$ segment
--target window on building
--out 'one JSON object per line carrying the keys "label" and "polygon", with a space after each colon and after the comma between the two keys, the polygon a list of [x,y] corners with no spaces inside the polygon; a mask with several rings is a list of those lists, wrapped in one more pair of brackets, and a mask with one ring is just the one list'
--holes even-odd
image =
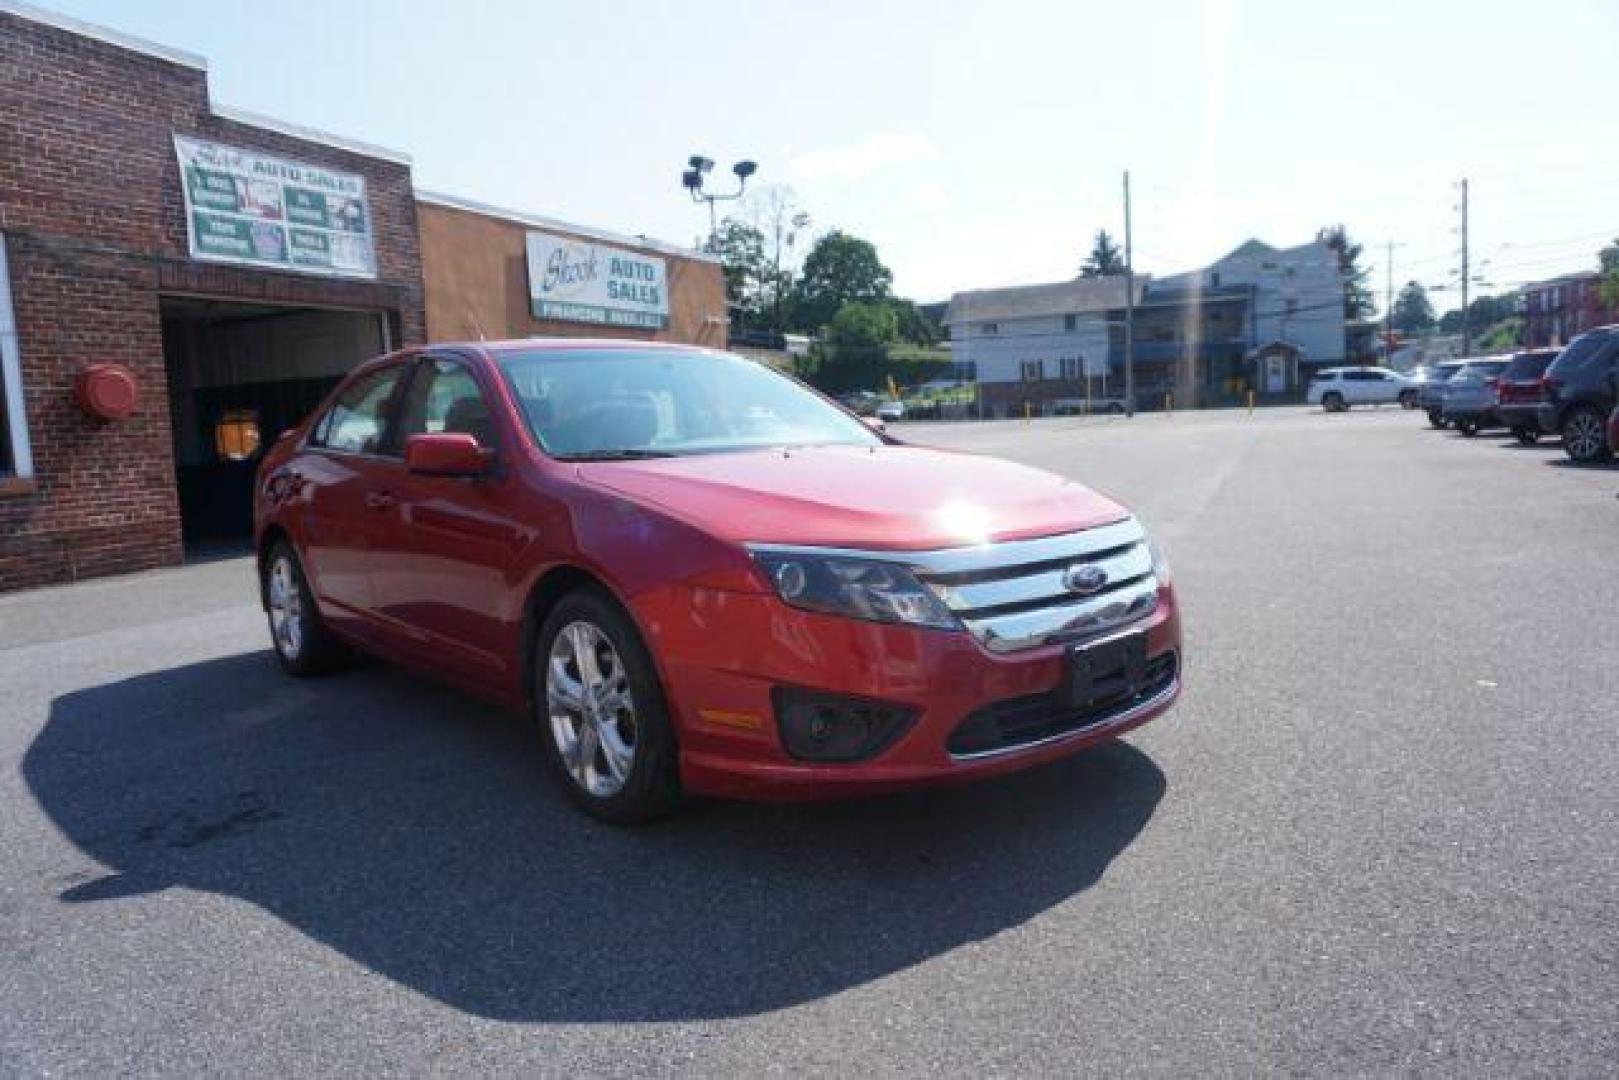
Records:
{"label": "window on building", "polygon": [[1296,313],[1298,309],[1298,300],[1294,297],[1290,297],[1286,299],[1286,313],[1290,315]]}
{"label": "window on building", "polygon": [[11,286],[4,235],[0,233],[0,477],[27,477],[32,475],[32,465],[23,410],[19,345],[11,296]]}
{"label": "window on building", "polygon": [[999,325],[995,322],[986,322],[981,324],[980,329],[982,334],[991,335],[998,334],[999,330]]}
{"label": "window on building", "polygon": [[1083,377],[1083,357],[1065,357],[1060,360],[1060,368],[1061,378],[1065,380],[1077,380]]}
{"label": "window on building", "polygon": [[1213,288],[1220,288],[1220,273],[1216,271],[1211,274],[1211,282]]}
{"label": "window on building", "polygon": [[1069,331],[1074,331],[1077,327],[1077,315],[1073,314],[1067,314],[1063,316],[1064,322],[1064,330]]}
{"label": "window on building", "polygon": [[388,423],[392,412],[390,408],[403,368],[396,365],[362,378],[348,388],[318,425],[311,444],[331,450],[348,453],[381,454],[388,451]]}
{"label": "window on building", "polygon": [[1044,360],[1021,361],[1021,376],[1023,381],[1027,382],[1042,381],[1044,377]]}

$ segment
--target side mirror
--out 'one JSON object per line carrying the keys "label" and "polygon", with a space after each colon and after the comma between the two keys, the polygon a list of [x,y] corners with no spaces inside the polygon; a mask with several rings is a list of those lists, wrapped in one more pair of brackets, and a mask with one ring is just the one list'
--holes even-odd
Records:
{"label": "side mirror", "polygon": [[874,415],[860,417],[861,420],[870,428],[880,434],[886,434],[886,423],[880,418]]}
{"label": "side mirror", "polygon": [[492,452],[481,447],[474,436],[463,432],[413,434],[406,439],[404,457],[407,470],[412,473],[442,476],[476,476],[486,474],[491,466]]}

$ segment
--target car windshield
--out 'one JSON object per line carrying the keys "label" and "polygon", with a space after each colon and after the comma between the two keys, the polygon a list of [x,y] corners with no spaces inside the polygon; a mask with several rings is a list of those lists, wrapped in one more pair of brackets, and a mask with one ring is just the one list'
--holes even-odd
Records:
{"label": "car windshield", "polygon": [[726,353],[694,350],[598,349],[538,349],[501,355],[499,364],[534,436],[547,453],[563,459],[612,459],[673,456],[801,445],[876,445],[881,441],[865,425],[792,380],[754,361]]}

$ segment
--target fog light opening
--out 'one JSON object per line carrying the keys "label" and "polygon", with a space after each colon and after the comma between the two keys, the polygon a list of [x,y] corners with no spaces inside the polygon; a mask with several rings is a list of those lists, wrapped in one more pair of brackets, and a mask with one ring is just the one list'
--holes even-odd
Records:
{"label": "fog light opening", "polygon": [[782,745],[789,755],[799,760],[823,762],[852,762],[870,759],[893,743],[914,719],[914,711],[898,706],[862,699],[778,687],[771,693]]}

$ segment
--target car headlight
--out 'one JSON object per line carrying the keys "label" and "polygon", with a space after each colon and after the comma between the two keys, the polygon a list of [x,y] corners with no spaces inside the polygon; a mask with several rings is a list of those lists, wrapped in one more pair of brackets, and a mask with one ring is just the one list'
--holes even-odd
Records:
{"label": "car headlight", "polygon": [[1160,546],[1155,539],[1148,539],[1148,550],[1154,575],[1161,584],[1169,582],[1171,574],[1169,563]]}
{"label": "car headlight", "polygon": [[959,629],[959,623],[942,601],[903,566],[877,559],[795,552],[753,551],[752,556],[784,603],[801,609],[873,621],[949,629]]}

